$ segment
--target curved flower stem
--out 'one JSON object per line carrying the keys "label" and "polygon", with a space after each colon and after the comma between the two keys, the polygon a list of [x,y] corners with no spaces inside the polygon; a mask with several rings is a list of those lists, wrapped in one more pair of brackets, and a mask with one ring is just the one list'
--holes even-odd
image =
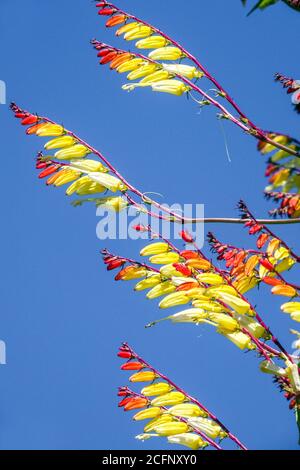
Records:
{"label": "curved flower stem", "polygon": [[[144,203],[153,205],[164,213],[168,213],[171,217],[163,219],[171,222],[183,224],[185,223],[190,224],[196,223],[229,224],[243,224],[248,220],[244,219],[218,217],[198,218],[190,218],[182,216],[169,209],[151,198],[145,196],[145,193],[132,185],[109,161],[102,153],[81,138],[72,131],[65,129],[65,132],[86,147],[102,161],[110,170],[115,176],[119,178],[128,189],[130,191],[141,199]],[[270,219],[258,219],[258,223],[273,225],[280,225],[300,223],[300,218],[295,219],[278,220]],[[39,116],[40,119],[51,124],[56,124],[58,123],[44,116]],[[162,219],[161,215],[152,213],[146,210],[148,214],[154,217]],[[13,103],[12,104],[13,109],[17,109],[24,112],[28,112],[20,108]],[[136,203],[133,203],[138,207],[145,212],[145,208],[143,208]],[[128,198],[127,193],[123,194]]]}
{"label": "curved flower stem", "polygon": [[184,395],[193,403],[199,406],[202,410],[206,412],[210,418],[214,421],[228,434],[229,438],[233,441],[243,450],[247,450],[247,448],[241,443],[237,437],[232,434],[224,424],[199,401],[187,393],[182,389],[178,386],[166,376],[154,368],[149,364],[141,357],[125,342],[125,346],[138,361],[142,363],[148,368],[154,372],[158,376],[164,380],[175,389],[180,392]]}
{"label": "curved flower stem", "polygon": [[[128,13],[116,6],[112,3],[106,2],[108,6],[114,9],[121,14],[123,14],[128,18],[150,27],[153,31],[164,37],[167,41],[180,49],[184,55],[192,61],[217,88],[222,96],[228,101],[237,112],[239,114],[241,121],[235,118],[231,121],[242,127],[242,121],[250,126],[250,130],[247,128],[250,134],[254,136],[257,140],[262,140],[271,144],[275,147],[285,151],[294,156],[300,157],[299,153],[282,144],[275,142],[261,129],[253,123],[239,107],[227,92],[200,62],[180,44],[162,31],[149,23],[133,15]],[[226,114],[232,116],[224,107],[210,97],[209,96],[210,101],[220,109],[221,106]]]}

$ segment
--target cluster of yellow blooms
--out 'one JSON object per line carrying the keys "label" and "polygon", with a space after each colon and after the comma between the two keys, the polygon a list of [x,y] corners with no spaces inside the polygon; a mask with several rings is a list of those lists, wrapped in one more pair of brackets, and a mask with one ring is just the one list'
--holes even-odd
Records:
{"label": "cluster of yellow blooms", "polygon": [[[121,398],[119,405],[126,411],[137,411],[133,418],[137,422],[148,420],[143,430],[143,434],[138,435],[137,439],[144,441],[154,437],[167,437],[169,443],[180,445],[196,450],[212,445],[219,449],[219,445],[214,442],[216,440],[220,441],[228,436],[227,429],[198,401],[190,397],[181,389],[168,379],[146,363],[141,358],[136,356],[129,346],[125,344],[120,348],[118,356],[127,360],[120,369],[135,372],[129,379],[132,384],[147,383],[138,394],[127,387],[121,387],[118,394]],[[229,433],[230,438],[236,438]]]}
{"label": "cluster of yellow blooms", "polygon": [[198,79],[204,76],[203,72],[196,67],[191,65],[182,63],[186,56],[182,49],[174,45],[163,35],[159,34],[151,27],[137,20],[132,20],[126,16],[116,15],[110,18],[120,18],[120,21],[108,21],[108,26],[120,26],[115,33],[118,37],[122,36],[127,41],[136,41],[135,45],[138,50],[152,50],[147,56],[121,51],[106,45],[94,41],[97,50],[99,50],[100,64],[106,64],[110,63],[111,68],[120,73],[127,73],[127,79],[131,82],[135,80],[140,80],[139,82],[131,83],[124,85],[122,89],[131,91],[138,87],[151,87],[153,91],[169,93],[178,96],[182,95],[190,90],[189,80]]}
{"label": "cluster of yellow blooms", "polygon": [[[111,196],[94,199],[97,205],[104,205],[116,211],[120,211],[128,206],[127,200],[121,196],[126,192],[127,188],[120,179],[110,173],[109,169],[98,160],[86,157],[94,153],[92,148],[79,140],[70,132],[60,125],[30,114],[21,112],[17,109],[15,113],[25,126],[30,125],[25,132],[29,135],[35,135],[39,137],[51,137],[51,140],[45,143],[44,148],[47,154],[39,153],[36,166],[40,171],[39,178],[47,178],[47,185],[51,185],[55,187],[60,187],[69,184],[66,193],[69,196],[76,194],[80,196],[100,195],[109,191],[112,193],[120,193],[120,196]],[[52,150],[53,154],[49,154]]]}

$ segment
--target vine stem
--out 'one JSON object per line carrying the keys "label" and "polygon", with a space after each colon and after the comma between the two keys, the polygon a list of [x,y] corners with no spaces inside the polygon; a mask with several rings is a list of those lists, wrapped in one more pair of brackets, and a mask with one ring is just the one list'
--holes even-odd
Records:
{"label": "vine stem", "polygon": [[169,383],[172,387],[186,396],[190,401],[199,406],[202,410],[206,412],[210,418],[216,422],[228,435],[230,439],[236,443],[242,450],[247,450],[244,444],[242,444],[238,438],[230,432],[226,426],[212,413],[200,402],[195,398],[188,394],[167,377],[154,368],[149,364],[141,357],[125,342],[125,347],[127,347],[133,356],[151,370],[162,379]]}
{"label": "vine stem", "polygon": [[[178,47],[186,57],[190,59],[204,74],[217,88],[222,96],[227,100],[238,113],[243,121],[250,125],[250,129],[245,126],[247,131],[257,139],[269,143],[277,148],[285,151],[294,156],[300,157],[300,154],[296,151],[271,139],[265,132],[253,123],[239,107],[231,97],[219,83],[199,61],[197,58],[190,53],[179,43],[159,29],[147,22],[133,15],[126,12],[110,2],[106,2],[108,6],[114,9],[120,13],[131,19],[147,26],[155,32],[159,34],[176,47]],[[231,121],[243,128],[242,122],[235,118],[221,105],[217,101],[212,99],[208,94],[204,94],[212,103],[220,109],[223,108],[223,112],[234,118]]]}
{"label": "vine stem", "polygon": [[[142,201],[153,205],[161,211],[170,215],[171,219],[161,217],[160,214],[151,213],[147,209],[146,211],[148,215],[161,219],[181,224],[207,223],[216,224],[243,224],[247,222],[247,219],[237,218],[212,217],[202,218],[190,218],[182,216],[176,213],[152,199],[145,197],[144,193],[132,185],[108,160],[104,155],[73,132],[69,130],[65,129],[66,133],[74,138],[80,143],[85,146],[100,159],[102,160],[104,164],[108,167],[115,176],[119,178],[122,182],[131,192],[140,197]],[[300,223],[300,218],[295,219],[286,219],[282,220],[266,219],[256,219],[259,223],[267,225],[286,225]],[[45,116],[39,116],[40,119],[51,124],[56,124],[58,123]],[[11,106],[23,112],[29,112],[20,108],[13,103]],[[140,206],[131,199],[127,197],[126,192],[124,195],[135,205],[141,208]],[[145,212],[144,208],[141,209]]]}

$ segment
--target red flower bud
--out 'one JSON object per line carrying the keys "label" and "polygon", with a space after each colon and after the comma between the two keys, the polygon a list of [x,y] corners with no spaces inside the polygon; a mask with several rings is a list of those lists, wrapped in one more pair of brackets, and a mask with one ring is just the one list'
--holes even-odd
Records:
{"label": "red flower bud", "polygon": [[192,272],[191,271],[188,267],[183,264],[179,263],[174,263],[173,266],[176,270],[185,276],[191,276]]}
{"label": "red flower bud", "polygon": [[183,231],[180,232],[180,235],[183,240],[187,243],[193,243],[194,241],[193,237],[188,232],[183,230]]}
{"label": "red flower bud", "polygon": [[127,362],[121,366],[121,370],[132,371],[140,370],[145,367],[144,366],[141,362]]}
{"label": "red flower bud", "polygon": [[259,263],[268,270],[271,271],[275,270],[274,269],[274,266],[266,259],[260,259]]}
{"label": "red flower bud", "polygon": [[104,8],[100,10],[99,10],[98,14],[104,16],[110,16],[114,13],[115,13],[116,10],[113,8]]}
{"label": "red flower bud", "polygon": [[62,166],[58,165],[52,165],[50,166],[39,174],[39,178],[41,179],[51,175],[58,171],[58,169]]}
{"label": "red flower bud", "polygon": [[128,351],[124,351],[120,350],[118,353],[118,357],[126,359],[131,359],[132,357],[131,353]]}
{"label": "red flower bud", "polygon": [[185,250],[180,253],[180,256],[187,260],[191,259],[195,259],[199,258],[199,256],[197,252],[189,250]]}
{"label": "red flower bud", "polygon": [[22,119],[21,124],[25,126],[25,125],[29,125],[34,124],[38,121],[38,117],[33,115],[30,115]]}
{"label": "red flower bud", "polygon": [[118,55],[116,51],[113,51],[108,53],[101,59],[100,64],[103,65],[104,65],[108,63]]}
{"label": "red flower bud", "polygon": [[125,263],[125,261],[121,259],[116,259],[108,263],[107,267],[107,271],[110,271],[118,268],[124,265]]}
{"label": "red flower bud", "polygon": [[282,281],[275,278],[272,278],[267,276],[262,279],[262,281],[266,284],[272,286],[282,285],[283,283]]}
{"label": "red flower bud", "polygon": [[257,242],[257,246],[259,249],[263,248],[263,247],[265,244],[269,239],[269,235],[267,234],[261,234],[258,239]]}

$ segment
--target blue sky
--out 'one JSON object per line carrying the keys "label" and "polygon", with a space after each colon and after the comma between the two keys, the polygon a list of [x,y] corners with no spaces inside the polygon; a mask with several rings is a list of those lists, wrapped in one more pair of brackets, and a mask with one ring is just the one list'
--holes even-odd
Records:
{"label": "blue sky", "polygon": [[[7,366],[0,367],[0,449],[168,449],[165,439],[139,444],[133,437],[143,429],[117,408],[116,388],[127,383],[127,374],[120,371],[116,351],[121,342],[126,340],[144,357],[208,406],[252,449],[297,449],[297,438],[294,417],[268,377],[258,373],[258,362],[254,354],[244,354],[208,327],[163,324],[151,330],[145,330],[143,325],[160,316],[157,305],[132,292],[129,283],[117,285],[102,266],[99,251],[104,247],[95,234],[97,221],[93,206],[74,210],[61,190],[48,189],[37,179],[33,158],[43,145],[42,139],[26,137],[5,106],[1,106],[2,194],[2,278],[0,339],[7,343]],[[7,83],[8,100],[63,123],[102,151],[125,176],[145,191],[164,193],[166,202],[204,203],[206,216],[236,216],[235,205],[242,197],[259,216],[265,216],[270,206],[263,199],[265,162],[256,151],[255,142],[229,123],[224,126],[232,162],[228,162],[222,132],[213,110],[198,111],[195,105],[185,99],[142,91],[130,95],[121,90],[122,78],[97,65],[97,59],[88,41],[93,37],[122,47],[124,43],[107,30],[92,3],[86,0],[14,1],[2,0],[0,8],[0,37],[3,44],[0,79]],[[142,2],[130,0],[119,5],[155,24],[183,43],[213,72],[252,118],[263,127],[296,134],[300,123],[286,96],[271,79],[276,71],[296,76],[295,49],[298,39],[299,15],[282,4],[247,18],[239,1],[189,2],[189,8],[179,0]],[[294,325],[279,311],[280,299],[272,299],[267,288],[250,295],[268,323],[289,348],[292,340],[288,330]],[[223,239],[243,246],[254,243],[239,226],[206,226]],[[109,241],[105,246],[123,255],[135,256],[144,243],[129,241]],[[277,230],[295,248],[299,239],[299,228],[292,226]]]}

